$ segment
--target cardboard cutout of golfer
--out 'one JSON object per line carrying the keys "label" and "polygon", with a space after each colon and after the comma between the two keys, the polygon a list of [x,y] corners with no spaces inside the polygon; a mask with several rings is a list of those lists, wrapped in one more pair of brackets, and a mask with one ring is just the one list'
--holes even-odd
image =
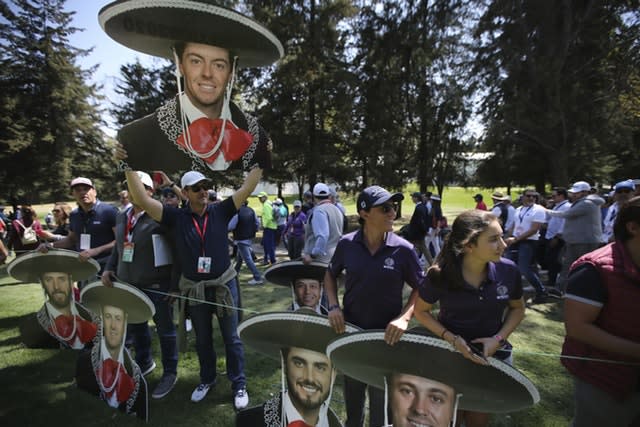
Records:
{"label": "cardboard cutout of golfer", "polygon": [[327,264],[315,261],[305,265],[302,261],[286,261],[275,264],[264,272],[264,276],[266,280],[274,284],[287,287],[291,289],[293,301],[288,310],[296,311],[301,308],[305,307],[319,314],[326,315],[327,311],[326,307],[322,306],[323,285],[323,281],[327,268]]}
{"label": "cardboard cutout of golfer", "polygon": [[32,348],[45,348],[54,347],[61,343],[64,347],[79,350],[91,343],[97,333],[99,318],[74,300],[73,282],[95,277],[100,268],[99,264],[91,258],[86,261],[79,260],[77,252],[63,249],[55,249],[45,253],[34,251],[17,258],[7,267],[8,274],[19,281],[27,283],[41,283],[45,297],[45,303],[35,315],[27,317],[20,325],[21,337],[26,346]]}
{"label": "cardboard cutout of golfer", "polygon": [[485,366],[467,360],[449,344],[439,339],[412,332],[406,332],[394,346],[389,346],[384,339],[384,331],[363,331],[337,338],[327,345],[327,354],[338,370],[365,383],[384,390],[388,400],[385,404],[385,426],[402,427],[412,427],[418,425],[426,425],[434,427],[451,427],[456,425],[456,410],[469,410],[493,413],[505,413],[517,411],[536,404],[540,399],[538,391],[533,383],[513,367],[495,358],[488,358],[489,365]]}
{"label": "cardboard cutout of golfer", "polygon": [[[281,361],[283,375],[281,392],[260,406],[239,411],[236,418],[236,427],[312,427],[336,427],[342,425],[336,415],[330,408],[331,394],[336,372],[325,352],[328,342],[338,336],[331,327],[326,316],[321,316],[306,307],[294,312],[279,312],[259,314],[246,320],[239,325],[239,334],[245,344],[273,359]],[[360,329],[346,324],[346,332],[354,332]]]}
{"label": "cardboard cutout of golfer", "polygon": [[113,287],[104,286],[101,282],[94,282],[84,287],[81,293],[81,301],[93,311],[100,314],[102,320],[100,329],[91,352],[83,354],[78,362],[76,379],[79,388],[99,396],[110,406],[129,414],[134,414],[147,422],[149,418],[147,385],[139,367],[129,353],[124,344],[126,336],[127,323],[140,323],[148,321],[155,313],[155,308],[151,300],[140,290],[132,286],[118,282],[113,282]]}
{"label": "cardboard cutout of golfer", "polygon": [[126,161],[131,168],[142,170],[162,170],[168,174],[188,170],[225,170],[234,164],[248,171],[257,163],[262,169],[270,169],[272,143],[267,134],[254,117],[244,112],[230,100],[237,67],[253,67],[270,65],[284,55],[283,47],[276,37],[259,23],[237,12],[217,5],[211,0],[157,0],[153,1],[119,0],[106,5],[99,13],[99,24],[111,38],[123,45],[137,51],[175,61],[179,95],[148,116],[125,125],[118,134],[119,147],[116,158]]}

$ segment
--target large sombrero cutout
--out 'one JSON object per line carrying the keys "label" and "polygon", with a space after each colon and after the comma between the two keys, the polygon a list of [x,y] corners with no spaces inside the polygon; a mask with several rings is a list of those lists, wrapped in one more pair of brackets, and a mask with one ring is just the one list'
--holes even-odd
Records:
{"label": "large sombrero cutout", "polygon": [[43,273],[52,272],[65,272],[71,274],[72,280],[85,280],[95,276],[101,268],[98,262],[91,258],[85,261],[80,260],[77,252],[63,249],[50,249],[47,253],[43,253],[36,251],[30,252],[19,257],[13,260],[7,268],[8,274],[14,278],[23,282],[30,283],[39,283],[41,277]]}
{"label": "large sombrero cutout", "polygon": [[[69,304],[64,306],[65,310],[70,310],[72,316],[60,316],[60,308],[56,309],[55,304],[45,287],[45,304],[35,313],[28,316],[21,321],[19,327],[22,342],[29,348],[59,348],[61,344],[67,348],[80,349],[92,341],[98,328],[99,318],[80,304],[74,302],[71,285],[69,282]],[[68,273],[71,277],[70,281],[79,280],[84,280],[95,277],[100,268],[99,264],[92,258],[85,261],[80,260],[77,252],[63,249],[52,249],[45,253],[35,251],[27,253],[17,258],[9,264],[7,271],[9,275],[22,282],[29,283],[40,283],[42,275],[46,273]]]}
{"label": "large sombrero cutout", "polygon": [[404,334],[399,342],[392,346],[387,345],[384,340],[384,331],[367,331],[352,334],[335,339],[328,345],[327,352],[335,366],[347,375],[365,383],[384,389],[385,385],[385,378],[392,374],[406,374],[426,378],[446,384],[455,389],[456,394],[461,394],[458,409],[492,413],[500,413],[517,411],[536,404],[540,399],[538,391],[533,383],[519,371],[507,364],[494,358],[489,358],[489,366],[480,365],[467,360],[450,345],[439,339],[409,332]]}
{"label": "large sombrero cutout", "polygon": [[228,49],[240,58],[240,66],[251,67],[270,65],[284,55],[284,49],[275,35],[254,20],[230,9],[216,5],[210,0],[119,0],[104,6],[99,13],[99,21],[101,26],[110,37],[119,43],[134,50],[155,56],[173,59],[172,49],[177,42],[189,42],[206,44]]}
{"label": "large sombrero cutout", "polygon": [[[280,407],[287,407],[286,403],[281,403],[280,396],[285,396],[285,386],[287,382],[285,375],[285,361],[280,350],[294,348],[308,350],[318,353],[325,357],[327,344],[333,339],[339,336],[330,325],[327,317],[319,315],[310,309],[303,308],[295,312],[278,312],[258,314],[242,322],[237,329],[242,340],[246,345],[263,354],[282,363],[282,387],[281,394],[269,400],[261,407],[248,409],[237,414],[236,423],[238,427],[261,425],[269,426],[298,425],[299,420],[288,418],[287,411],[281,411]],[[320,418],[326,420],[329,426],[335,426],[342,425],[336,415],[329,407],[335,371],[326,374],[331,376],[330,385],[326,400],[319,409]],[[346,325],[346,332],[354,332],[360,329],[351,325]],[[287,390],[289,401],[293,403],[295,393],[291,390]],[[285,424],[280,423],[286,420]]]}
{"label": "large sombrero cutout", "polygon": [[119,282],[113,282],[113,287],[108,287],[104,285],[100,281],[96,281],[85,286],[81,292],[81,303],[96,313],[100,313],[101,309],[104,305],[109,305],[117,307],[127,313],[127,323],[140,323],[145,322],[152,318],[155,313],[155,307],[153,303],[147,295],[139,289],[127,284]]}
{"label": "large sombrero cutout", "polygon": [[[140,418],[148,421],[148,401],[147,386],[140,368],[133,359],[124,345],[128,323],[140,323],[150,320],[155,313],[154,305],[144,292],[132,286],[119,282],[113,282],[113,287],[108,287],[98,281],[89,284],[81,290],[81,301],[92,310],[102,316],[105,310],[105,318],[102,319],[101,327],[88,360],[86,355],[78,364],[77,381],[79,387],[93,394],[97,394],[111,407],[118,408],[126,413],[134,413]],[[124,325],[115,319],[120,310],[125,313]],[[109,335],[114,336],[114,330],[116,338],[116,343],[109,343]]]}
{"label": "large sombrero cutout", "polygon": [[[292,307],[294,311],[305,306],[299,304],[296,299],[295,289],[294,284],[297,279],[312,279],[322,283],[327,269],[327,264],[315,261],[305,265],[302,261],[286,261],[275,264],[265,271],[264,276],[267,281],[278,285],[287,287],[291,289],[292,297]],[[318,301],[316,307],[311,308],[319,314],[326,314],[326,309],[321,306],[322,296],[323,289],[321,287]]]}
{"label": "large sombrero cutout", "polygon": [[[238,333],[245,344],[257,351],[273,359],[280,360],[280,353],[282,348],[293,347],[303,348],[325,354],[328,342],[339,336],[330,325],[328,318],[317,314],[310,309],[303,309],[296,311],[262,313],[245,320],[238,327]],[[347,323],[345,327],[348,333],[355,332],[361,329]]]}

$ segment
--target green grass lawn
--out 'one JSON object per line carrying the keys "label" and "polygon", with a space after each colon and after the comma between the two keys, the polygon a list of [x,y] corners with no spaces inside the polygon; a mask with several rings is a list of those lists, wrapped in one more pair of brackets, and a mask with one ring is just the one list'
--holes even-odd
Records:
{"label": "green grass lawn", "polygon": [[[40,286],[35,284],[19,284],[6,275],[6,270],[0,268],[0,382],[3,388],[0,418],[3,426],[41,426],[46,425],[91,426],[126,426],[143,425],[136,418],[114,411],[103,402],[75,388],[73,383],[76,355],[72,350],[37,350],[24,348],[20,342],[18,324],[23,317],[37,310],[43,303],[44,298]],[[560,352],[564,331],[562,320],[561,301],[528,307],[526,318],[510,339],[516,348],[514,364],[536,384],[541,395],[541,402],[530,409],[511,414],[494,416],[491,425],[532,427],[547,426],[566,426],[570,420],[573,406],[571,381],[556,355]],[[223,374],[225,370],[224,349],[220,336],[216,334],[214,341],[218,356],[218,383],[203,402],[196,404],[190,402],[190,395],[198,381],[198,365],[193,332],[189,336],[189,350],[179,357],[179,380],[174,390],[164,399],[150,401],[151,426],[209,425],[218,426],[234,426],[234,416],[229,383]],[[246,348],[246,373],[252,406],[261,403],[280,390],[280,369],[279,364]],[[285,309],[290,301],[290,290],[268,284],[261,287],[241,286],[243,303],[248,312],[264,312]],[[457,213],[474,206],[472,196],[480,191],[476,189],[450,188],[444,193],[443,208],[451,223]],[[339,375],[333,395],[332,407],[344,421],[344,406],[341,387],[342,380]],[[154,335],[154,353],[159,366],[148,378],[151,391],[161,376],[159,346]],[[398,225],[405,224],[413,211],[409,195],[413,189],[409,188],[405,193],[402,218]],[[355,201],[349,197],[343,197],[349,215],[355,213]],[[244,268],[241,273],[241,282],[246,283],[251,277]],[[251,206],[258,207],[257,198],[251,198]],[[46,212],[46,206],[37,212],[42,215]],[[488,198],[492,191],[481,191]]]}

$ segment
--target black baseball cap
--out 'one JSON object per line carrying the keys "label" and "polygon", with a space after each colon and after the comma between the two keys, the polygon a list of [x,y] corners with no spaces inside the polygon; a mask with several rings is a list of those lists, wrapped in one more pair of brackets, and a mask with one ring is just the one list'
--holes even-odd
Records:
{"label": "black baseball cap", "polygon": [[363,210],[369,210],[373,207],[381,205],[388,201],[397,202],[403,201],[404,197],[402,193],[391,193],[379,186],[371,186],[364,189],[359,195],[357,199],[357,207],[358,211]]}

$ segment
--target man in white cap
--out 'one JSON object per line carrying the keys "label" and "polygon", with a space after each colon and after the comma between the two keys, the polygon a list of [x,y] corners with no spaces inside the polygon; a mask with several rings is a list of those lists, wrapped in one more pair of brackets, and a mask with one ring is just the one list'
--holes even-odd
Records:
{"label": "man in white cap", "polygon": [[602,232],[600,204],[596,203],[597,199],[590,197],[591,189],[590,184],[584,181],[576,181],[568,191],[569,198],[572,203],[570,209],[563,211],[545,210],[549,217],[565,218],[563,237],[566,247],[563,261],[562,271],[556,284],[564,291],[565,282],[570,265],[582,255],[598,248],[602,243]]}
{"label": "man in white cap", "polygon": [[168,173],[196,168],[200,169],[225,170],[233,163],[245,170],[258,163],[261,168],[270,168],[271,140],[254,117],[244,112],[230,100],[237,66],[253,67],[270,65],[284,55],[283,47],[275,36],[260,24],[237,12],[214,4],[208,0],[142,2],[135,0],[114,1],[102,8],[99,14],[100,24],[110,37],[129,48],[148,54],[174,60],[179,94],[150,115],[128,124],[119,131],[118,138],[121,146],[116,155],[117,159],[124,160],[132,167],[145,170],[160,169]]}
{"label": "man in white cap", "polygon": [[72,180],[70,184],[71,192],[78,205],[70,214],[69,234],[65,238],[49,243],[41,244],[38,250],[45,252],[50,248],[61,248],[72,249],[78,252],[80,260],[95,259],[101,267],[100,274],[105,267],[115,243],[115,224],[118,211],[114,206],[100,201],[97,197],[97,192],[92,181],[88,178],[78,177]]}
{"label": "man in white cap", "polygon": [[314,207],[307,215],[308,219],[305,228],[305,243],[302,253],[302,259],[304,263],[310,263],[316,261],[325,263],[329,262],[342,235],[344,217],[342,213],[330,200],[331,192],[330,188],[324,183],[316,183],[313,188]]}
{"label": "man in white cap", "polygon": [[[211,183],[202,173],[195,171],[186,172],[181,179],[183,195],[188,201],[188,206],[182,210],[163,205],[148,195],[140,178],[134,171],[126,171],[126,177],[132,199],[142,207],[150,217],[175,231],[176,259],[182,273],[179,284],[181,292],[189,299],[189,311],[196,336],[196,345],[200,366],[200,382],[191,395],[192,402],[202,401],[216,381],[216,355],[213,343],[212,317],[216,314],[226,351],[226,365],[227,375],[232,388],[234,407],[240,410],[248,405],[249,399],[246,389],[246,378],[244,372],[244,349],[237,332],[239,299],[237,274],[231,262],[228,249],[228,223],[252,192],[262,177],[262,169],[254,167],[249,173],[241,187],[231,196],[219,203],[209,204],[207,191]],[[185,304],[181,302],[182,318]],[[180,320],[179,325],[185,324]]]}
{"label": "man in white cap", "polygon": [[[111,287],[115,278],[132,285],[144,292],[154,304],[155,314],[153,318],[160,343],[163,368],[163,374],[151,397],[158,399],[167,395],[173,388],[177,380],[177,371],[178,357],[175,325],[173,321],[173,310],[167,295],[170,291],[178,293],[177,283],[171,280],[173,271],[174,245],[170,238],[168,228],[159,224],[144,211],[134,200],[131,207],[119,213],[116,219],[116,243],[102,276],[102,281],[105,286]],[[128,332],[133,341],[137,363],[141,369],[144,376],[150,373],[156,366],[152,356],[151,333],[147,322],[129,325]],[[148,195],[154,195],[154,185],[150,175],[139,170],[137,173]]]}

